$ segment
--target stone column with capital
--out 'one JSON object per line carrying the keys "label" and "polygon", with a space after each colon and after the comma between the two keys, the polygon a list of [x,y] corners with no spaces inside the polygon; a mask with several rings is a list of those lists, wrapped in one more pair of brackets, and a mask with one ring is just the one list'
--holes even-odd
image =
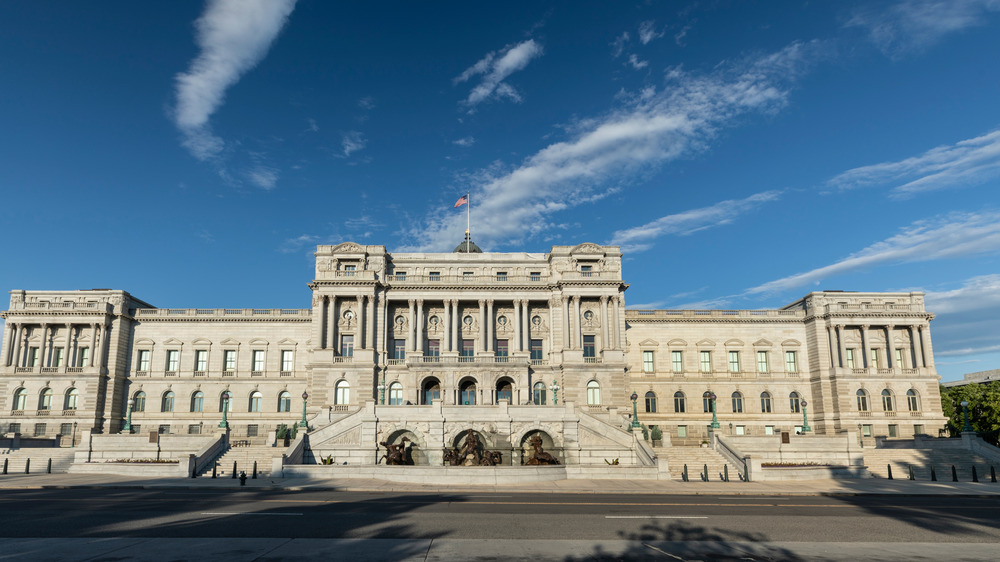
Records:
{"label": "stone column with capital", "polygon": [[838,365],[842,368],[846,367],[845,363],[846,359],[846,349],[845,342],[844,325],[839,324],[835,326],[837,335],[839,356]]}
{"label": "stone column with capital", "polygon": [[896,363],[896,359],[893,352],[893,339],[894,325],[890,324],[885,327],[886,335],[885,339],[886,345],[885,343],[886,366],[889,368],[896,368],[900,367]]}
{"label": "stone column with capital", "polygon": [[485,340],[486,350],[488,352],[493,352],[493,345],[495,326],[494,303],[494,299],[488,299],[487,304],[486,338]]}
{"label": "stone column with capital", "polygon": [[624,347],[621,332],[621,310],[624,305],[624,297],[620,294],[613,299],[613,329],[612,336],[614,349],[623,349]]}
{"label": "stone column with capital", "polygon": [[570,333],[569,312],[569,298],[564,296],[561,300],[561,310],[563,333],[563,349],[570,349],[572,345],[572,341]]}
{"label": "stone column with capital", "polygon": [[415,351],[423,353],[424,351],[424,313],[423,315],[424,305],[422,299],[418,299],[416,303],[416,311],[417,319],[416,324]]}
{"label": "stone column with capital", "polygon": [[452,313],[450,300],[444,300],[443,303],[442,327],[443,329],[441,346],[442,352],[448,352],[452,351],[451,342],[451,317]]}
{"label": "stone column with capital", "polygon": [[579,295],[573,297],[574,306],[573,308],[572,321],[574,325],[574,349],[582,349],[582,326],[581,303],[581,299]]}
{"label": "stone column with capital", "polygon": [[328,313],[327,317],[328,321],[327,340],[327,348],[329,349],[338,350],[339,346],[337,341],[338,329],[337,298],[331,295],[327,297],[328,299]]}
{"label": "stone column with capital", "polygon": [[521,302],[522,308],[521,320],[522,324],[520,351],[530,351],[530,316],[529,301],[526,299]]}
{"label": "stone column with capital", "polygon": [[409,324],[407,330],[407,351],[412,352],[416,350],[416,328],[415,305],[416,304],[414,299],[408,299],[408,318]]}
{"label": "stone column with capital", "polygon": [[24,334],[24,327],[22,323],[18,323],[16,327],[16,338],[12,350],[14,355],[8,361],[14,368],[21,366],[21,347]]}
{"label": "stone column with capital", "polygon": [[40,348],[40,355],[39,368],[46,367],[46,348],[48,328],[48,324],[43,323],[42,328]]}
{"label": "stone column with capital", "polygon": [[460,326],[463,320],[460,318],[459,301],[457,299],[451,302],[453,310],[452,318],[453,316],[452,329],[452,339],[453,347],[452,351],[460,351]]}
{"label": "stone column with capital", "polygon": [[366,347],[373,350],[376,348],[375,335],[376,318],[375,317],[375,294],[367,296],[366,321]]}
{"label": "stone column with capital", "polygon": [[92,368],[95,366],[95,362],[97,361],[96,357],[98,353],[98,341],[99,325],[95,322],[92,327],[92,335],[91,342],[92,348],[90,356],[89,367]]}
{"label": "stone column with capital", "polygon": [[521,320],[522,316],[521,311],[521,301],[515,299],[513,303],[514,343],[510,348],[511,352],[522,350],[521,343],[521,339],[522,325]]}
{"label": "stone column with capital", "polygon": [[934,358],[932,348],[933,344],[929,334],[929,325],[922,325],[920,329],[920,338],[924,359],[924,367],[935,368]]}
{"label": "stone column with capital", "polygon": [[64,373],[71,365],[71,348],[74,330],[71,323],[67,323],[66,326],[67,330],[66,339],[64,346],[63,359],[63,364],[62,368]]}
{"label": "stone column with capital", "polygon": [[364,303],[364,296],[361,295],[356,296],[357,309],[356,318],[357,322],[355,330],[356,336],[356,345],[357,349],[365,349],[365,345],[364,318],[365,314]]}
{"label": "stone column with capital", "polygon": [[481,298],[478,302],[479,306],[479,316],[480,320],[479,335],[476,347],[476,352],[485,350],[486,330],[486,325],[487,321],[485,317],[485,300]]}
{"label": "stone column with capital", "polygon": [[863,361],[863,368],[871,368],[870,346],[871,347],[870,343],[869,324],[864,324],[861,326],[862,330],[862,349],[861,349]]}
{"label": "stone column with capital", "polygon": [[601,319],[601,349],[606,350],[613,347],[610,343],[610,329],[608,321],[609,317],[608,310],[608,296],[602,295],[599,300],[600,301]]}

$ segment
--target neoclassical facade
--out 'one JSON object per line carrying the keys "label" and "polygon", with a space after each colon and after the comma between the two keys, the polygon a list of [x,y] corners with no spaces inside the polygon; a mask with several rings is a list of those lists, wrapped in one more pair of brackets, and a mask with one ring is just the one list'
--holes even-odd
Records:
{"label": "neoclassical facade", "polygon": [[[943,423],[929,330],[931,318],[919,293],[815,292],[779,310],[626,310],[620,248],[588,243],[553,247],[549,253],[483,253],[468,239],[451,253],[389,253],[384,246],[349,243],[317,247],[311,309],[160,309],[119,290],[63,291],[12,291],[0,361],[0,431],[47,438],[87,432],[116,433],[131,418],[131,431],[194,434],[214,431],[224,414],[235,435],[253,439],[307,417],[310,431],[339,441],[330,428],[373,409],[447,408],[454,423],[488,423],[496,435],[497,410],[515,417],[561,405],[557,415],[535,415],[538,424],[548,423],[554,444],[569,448],[577,430],[569,418],[587,417],[580,430],[600,422],[616,427],[631,414],[634,391],[641,423],[659,427],[676,445],[703,438],[714,415],[724,433],[762,435],[792,430],[830,434],[850,430],[869,435],[908,437],[916,433],[936,433]],[[404,415],[393,426],[405,429]]]}

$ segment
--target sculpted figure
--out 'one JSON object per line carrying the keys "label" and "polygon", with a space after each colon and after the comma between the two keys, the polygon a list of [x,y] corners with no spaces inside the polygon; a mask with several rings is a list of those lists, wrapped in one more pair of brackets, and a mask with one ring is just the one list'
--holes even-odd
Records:
{"label": "sculpted figure", "polygon": [[528,465],[559,465],[560,461],[550,454],[543,451],[542,448],[542,438],[538,435],[534,435],[529,442],[530,446],[534,449],[532,456],[523,464]]}

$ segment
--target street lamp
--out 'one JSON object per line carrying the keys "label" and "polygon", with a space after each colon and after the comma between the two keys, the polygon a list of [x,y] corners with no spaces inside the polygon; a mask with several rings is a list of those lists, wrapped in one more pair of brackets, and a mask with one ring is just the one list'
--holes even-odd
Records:
{"label": "street lamp", "polygon": [[717,413],[716,400],[717,396],[710,390],[703,393],[703,398],[710,400],[710,405],[712,413],[712,422],[710,426],[713,429],[720,429],[720,423],[718,422]]}
{"label": "street lamp", "polygon": [[556,405],[558,404],[557,394],[560,388],[555,378],[549,388],[553,394],[553,404]]}
{"label": "street lamp", "polygon": [[801,400],[800,404],[801,404],[803,416],[803,424],[801,432],[804,433],[811,431],[811,429],[808,423],[807,414],[807,410],[806,408],[807,404],[806,400]]}
{"label": "street lamp", "polygon": [[970,432],[974,431],[969,421],[968,411],[969,401],[963,400],[960,404],[963,409],[964,425],[961,432]]}
{"label": "street lamp", "polygon": [[228,391],[224,391],[222,395],[222,420],[219,425],[219,428],[229,429],[229,425],[227,419],[227,415],[229,407],[229,401],[231,396]]}
{"label": "street lamp", "polygon": [[308,426],[306,419],[306,411],[308,395],[306,391],[302,393],[303,405],[302,418],[298,426],[302,428],[307,428]]}
{"label": "street lamp", "polygon": [[132,411],[134,404],[134,400],[130,398],[127,402],[127,417],[126,422],[123,427],[123,431],[131,433],[131,421]]}
{"label": "street lamp", "polygon": [[637,409],[636,402],[638,398],[637,394],[634,390],[630,397],[633,405],[633,418],[631,426],[633,428],[639,428],[640,426],[637,415]]}

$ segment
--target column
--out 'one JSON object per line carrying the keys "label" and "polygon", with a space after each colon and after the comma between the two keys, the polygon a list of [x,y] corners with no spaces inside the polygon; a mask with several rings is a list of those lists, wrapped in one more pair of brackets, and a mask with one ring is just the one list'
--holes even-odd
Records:
{"label": "column", "polygon": [[374,350],[375,348],[375,327],[376,323],[375,314],[375,295],[373,294],[367,297],[366,317],[366,348]]}
{"label": "column", "polygon": [[[920,337],[922,353],[924,358],[924,366],[930,368],[934,368],[935,366],[931,339],[929,333],[929,325],[924,325],[920,327]],[[926,343],[924,340],[926,334]]]}
{"label": "column", "polygon": [[910,326],[911,338],[911,344],[913,348],[914,358],[914,367],[925,367],[922,345],[922,336],[919,325],[914,325]]}
{"label": "column", "polygon": [[494,299],[487,299],[487,313],[486,336],[486,351],[493,353],[493,343],[495,326],[494,313]]}
{"label": "column", "polygon": [[871,368],[870,353],[870,342],[869,329],[870,325],[866,324],[861,326],[862,330],[862,349],[861,349],[863,361],[863,368]]}
{"label": "column", "polygon": [[621,333],[621,322],[620,311],[624,304],[623,296],[619,295],[612,301],[614,307],[612,312],[613,318],[613,332],[612,337],[614,345],[614,349],[623,349]]}
{"label": "column", "polygon": [[39,363],[39,367],[46,367],[45,354],[46,344],[48,328],[48,324],[42,324],[42,330],[40,348]]}
{"label": "column", "polygon": [[70,355],[73,336],[73,329],[71,323],[67,323],[66,326],[67,330],[66,341],[64,346],[63,361],[64,363],[63,368],[63,372],[66,372],[66,369],[71,366],[71,355]]}
{"label": "column", "polygon": [[441,346],[441,352],[451,352],[451,329],[450,331],[451,324],[450,320],[451,314],[451,301],[445,299],[442,304],[443,304],[442,326],[443,330]]}
{"label": "column", "polygon": [[14,355],[13,355],[11,364],[15,367],[21,366],[21,347],[24,334],[23,328],[23,324],[19,323],[18,322],[16,332],[16,338],[13,349]]}
{"label": "column", "polygon": [[608,311],[608,298],[606,295],[600,297],[601,319],[601,349],[606,350],[611,348],[610,341],[610,332],[608,322],[609,318]]}
{"label": "column", "polygon": [[834,345],[834,328],[828,325],[826,328],[828,339],[828,348],[830,356],[831,363],[830,364],[832,368],[837,366],[837,362],[835,354]]}
{"label": "column", "polygon": [[452,340],[454,347],[451,351],[461,351],[459,333],[460,335],[460,327],[462,323],[462,319],[460,318],[459,303],[458,299],[450,302],[453,308],[453,315],[452,313],[453,320],[451,328],[452,328]]}
{"label": "column", "polygon": [[415,351],[416,324],[415,309],[415,302],[412,298],[408,300],[409,324],[407,330],[407,351],[411,352]]}
{"label": "column", "polygon": [[479,313],[480,323],[479,336],[477,339],[476,352],[485,350],[486,330],[485,307],[485,300],[481,298],[478,302],[479,306]]}
{"label": "column", "polygon": [[892,336],[894,329],[894,325],[890,324],[885,327],[886,333],[885,341],[886,341],[885,349],[886,359],[886,366],[889,368],[894,368],[898,367],[896,364],[896,359],[894,355],[893,341]]}
{"label": "column", "polygon": [[526,299],[521,302],[523,308],[521,317],[522,323],[522,336],[519,351],[530,350],[530,316],[529,301]]}
{"label": "column", "polygon": [[569,301],[568,297],[562,297],[561,302],[561,310],[563,333],[563,348],[568,350],[571,346],[569,315]]}
{"label": "column", "polygon": [[95,366],[96,358],[98,351],[98,328],[99,324],[94,323],[92,327],[92,336],[91,341],[92,347],[90,355],[90,359],[88,367],[92,368]]}
{"label": "column", "polygon": [[337,328],[338,322],[336,306],[337,303],[336,296],[328,296],[328,319],[329,323],[328,336],[328,348],[336,350],[338,349],[337,340]]}
{"label": "column", "polygon": [[839,358],[838,365],[843,368],[845,365],[846,351],[844,339],[844,326],[837,324],[836,328],[838,343]]}
{"label": "column", "polygon": [[102,322],[99,326],[99,344],[98,349],[94,352],[100,354],[97,363],[97,367],[103,371],[105,364],[105,356],[104,352],[106,347],[106,340],[108,336],[109,326]]}
{"label": "column", "polygon": [[574,349],[582,349],[582,327],[581,304],[581,299],[579,295],[573,297],[574,306],[571,320],[574,325]]}
{"label": "column", "polygon": [[419,298],[416,303],[416,310],[417,318],[415,347],[415,351],[424,352],[424,333],[423,300]]}
{"label": "column", "polygon": [[356,296],[357,309],[356,316],[357,324],[355,329],[356,339],[355,345],[357,349],[364,349],[365,345],[364,344],[364,296],[361,295]]}

